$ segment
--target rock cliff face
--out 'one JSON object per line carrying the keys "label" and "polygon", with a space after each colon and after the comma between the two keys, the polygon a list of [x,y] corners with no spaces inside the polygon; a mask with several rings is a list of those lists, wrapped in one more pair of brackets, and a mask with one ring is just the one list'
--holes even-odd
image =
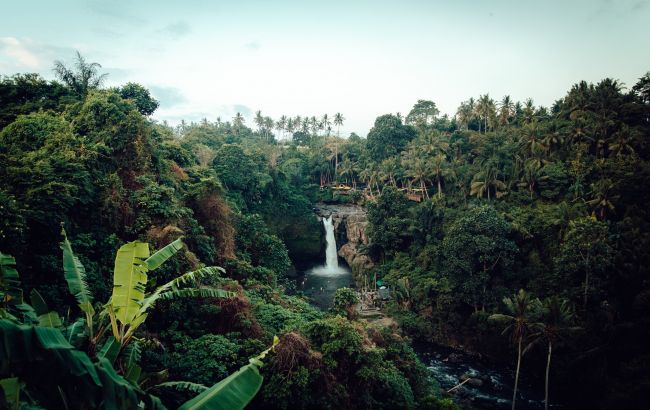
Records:
{"label": "rock cliff face", "polygon": [[359,284],[363,282],[361,275],[365,272],[372,268],[374,264],[368,256],[361,252],[360,246],[369,244],[369,240],[366,233],[366,228],[368,224],[366,213],[364,209],[356,205],[337,205],[317,204],[317,214],[322,217],[332,215],[337,243],[338,255],[344,259],[351,268],[356,282]]}

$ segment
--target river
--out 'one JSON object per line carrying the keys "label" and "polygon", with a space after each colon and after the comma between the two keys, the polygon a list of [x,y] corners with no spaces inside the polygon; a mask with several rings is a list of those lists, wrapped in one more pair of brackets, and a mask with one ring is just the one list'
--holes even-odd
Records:
{"label": "river", "polygon": [[[498,366],[485,362],[474,356],[468,355],[458,350],[431,343],[414,342],[413,347],[420,358],[430,371],[433,377],[438,383],[443,391],[447,391],[468,377],[472,379],[456,390],[455,397],[460,404],[468,404],[477,409],[510,409],[514,382],[514,371],[504,366]],[[534,386],[524,375],[520,375],[516,408],[524,410],[544,409],[543,396],[543,379]],[[550,408],[559,409],[562,407],[551,402]]]}
{"label": "river", "polygon": [[[455,390],[455,400],[476,409],[510,409],[514,379],[513,370],[503,366],[499,367],[482,361],[474,356],[446,347],[430,343],[414,343],[413,347],[443,391],[447,391],[469,376],[471,380]],[[326,252],[324,264],[318,264],[298,274],[296,281],[296,289],[308,297],[312,304],[324,310],[330,307],[336,290],[342,287],[351,287],[353,283],[351,271],[337,256],[337,248],[331,216],[322,218],[326,236]],[[517,409],[528,410],[543,409],[543,386],[532,386],[525,376],[521,374],[517,402]],[[559,409],[558,405],[551,405],[550,408]]]}

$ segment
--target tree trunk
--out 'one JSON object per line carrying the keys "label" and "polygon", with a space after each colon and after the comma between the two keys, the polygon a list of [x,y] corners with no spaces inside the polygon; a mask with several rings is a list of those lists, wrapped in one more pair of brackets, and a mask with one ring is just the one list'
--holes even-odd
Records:
{"label": "tree trunk", "polygon": [[441,185],[441,181],[439,177],[438,178],[437,182],[438,188],[438,197],[440,198],[442,195]]}
{"label": "tree trunk", "polygon": [[338,174],[337,175],[338,165],[338,140],[335,144],[335,161],[334,176],[334,180],[336,183]]}
{"label": "tree trunk", "polygon": [[518,342],[518,357],[516,370],[516,374],[514,388],[512,402],[512,410],[515,410],[516,398],[517,392],[520,367],[522,352],[522,339],[520,338]]}
{"label": "tree trunk", "polygon": [[549,377],[551,360],[552,350],[552,344],[549,340],[548,347],[548,351],[547,362],[545,378],[545,401],[544,399],[545,406],[545,410],[548,410],[549,404]]}
{"label": "tree trunk", "polygon": [[586,311],[588,298],[589,277],[589,270],[588,265],[586,270],[585,277],[585,285],[584,289],[583,310]]}

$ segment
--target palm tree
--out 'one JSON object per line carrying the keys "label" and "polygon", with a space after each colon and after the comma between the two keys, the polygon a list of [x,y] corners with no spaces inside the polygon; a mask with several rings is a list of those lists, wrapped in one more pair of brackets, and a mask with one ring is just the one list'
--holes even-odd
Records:
{"label": "palm tree", "polygon": [[614,135],[615,141],[609,144],[609,148],[612,153],[617,157],[626,155],[630,155],[636,153],[631,143],[634,138],[637,134],[627,125],[623,123],[621,127]]}
{"label": "palm tree", "polygon": [[301,125],[301,131],[305,133],[306,134],[308,134],[310,129],[310,124],[309,119],[310,118],[306,117],[302,120]]}
{"label": "palm tree", "polygon": [[470,188],[470,195],[475,195],[479,198],[482,198],[486,193],[489,201],[493,190],[497,199],[505,195],[507,187],[505,183],[499,179],[500,173],[498,159],[493,157],[491,157],[479,163],[480,171],[473,176]]}
{"label": "palm tree", "polygon": [[530,197],[532,199],[538,181],[544,178],[542,171],[541,163],[542,162],[534,158],[529,158],[525,161],[524,161],[521,180],[523,185],[528,188]]}
{"label": "palm tree", "polygon": [[370,167],[365,167],[360,171],[359,176],[360,180],[364,183],[365,183],[369,191],[371,199],[372,198],[374,198],[372,187],[373,180],[372,179],[372,171]]}
{"label": "palm tree", "polygon": [[506,95],[503,98],[500,104],[499,121],[500,125],[504,126],[509,124],[510,120],[514,114],[515,106],[510,96]]}
{"label": "palm tree", "polygon": [[295,129],[295,124],[293,118],[289,117],[286,122],[286,129],[289,134],[292,135]]}
{"label": "palm tree", "polygon": [[512,402],[512,410],[515,410],[517,392],[521,362],[523,351],[523,341],[535,330],[540,328],[540,323],[533,322],[541,309],[541,302],[537,299],[532,299],[529,294],[522,289],[511,298],[504,297],[503,302],[506,307],[508,314],[494,314],[489,317],[490,320],[504,324],[505,326],[502,334],[510,333],[512,341],[517,344],[517,363],[514,388]]}
{"label": "palm tree", "polygon": [[318,129],[319,131],[319,123],[316,117],[314,116],[312,116],[309,121],[313,136],[315,137],[317,134]]}
{"label": "palm tree", "polygon": [[591,184],[591,193],[592,199],[585,202],[591,206],[601,219],[604,219],[609,212],[614,213],[615,211],[615,207],[614,203],[620,199],[620,195],[616,194],[615,193],[616,184],[611,179],[607,178],[608,179],[600,180]]}
{"label": "palm tree", "polygon": [[[350,159],[347,155],[346,155],[340,165],[340,173],[342,176],[349,176],[352,182],[353,188],[357,189],[356,188],[356,181],[354,173],[356,169],[355,164]],[[346,177],[346,183],[348,182],[348,178]]]}
{"label": "palm tree", "polygon": [[391,186],[397,187],[396,175],[399,171],[399,163],[397,157],[391,157],[382,161],[379,166],[380,177],[382,181],[387,181]]}
{"label": "palm tree", "polygon": [[284,131],[286,130],[287,122],[287,117],[286,115],[282,115],[278,121],[276,123],[276,128],[278,131],[282,131],[282,137],[284,137]]}
{"label": "palm tree", "polygon": [[332,123],[328,115],[329,114],[323,114],[322,118],[321,119],[322,129],[324,129],[328,131],[327,137],[328,136],[329,137],[330,132]]}
{"label": "palm tree", "polygon": [[542,314],[542,325],[538,332],[532,335],[533,341],[528,348],[541,341],[546,341],[548,346],[547,361],[545,375],[545,409],[548,410],[549,402],[549,379],[552,353],[554,344],[559,341],[564,333],[570,331],[579,329],[579,327],[572,327],[571,325],[575,318],[575,314],[573,309],[567,300],[554,296],[544,300]]}
{"label": "palm tree", "polygon": [[258,128],[258,132],[259,132],[261,136],[262,134],[264,123],[264,118],[261,113],[261,110],[257,110],[259,111],[256,111],[254,121]]}
{"label": "palm tree", "polygon": [[480,133],[481,118],[484,125],[484,132],[487,132],[489,125],[493,125],[495,121],[496,117],[496,105],[493,99],[489,97],[489,93],[484,95],[480,96],[475,108],[475,111],[479,119],[479,131]]}
{"label": "palm tree", "polygon": [[404,174],[412,179],[412,183],[419,183],[420,189],[425,197],[429,199],[428,192],[426,188],[426,181],[428,181],[431,174],[431,168],[430,163],[417,144],[410,144],[409,149],[403,153],[402,164],[404,167]]}
{"label": "palm tree", "polygon": [[267,116],[268,117],[264,117],[264,127],[267,139],[268,140],[270,140],[271,136],[271,132],[274,127],[274,122],[272,118]]}
{"label": "palm tree", "polygon": [[522,127],[523,144],[525,148],[527,156],[532,156],[539,152],[545,152],[547,147],[543,144],[543,140],[539,134],[539,127],[537,121],[528,123]]}
{"label": "palm tree", "polygon": [[442,152],[434,157],[431,161],[432,169],[433,176],[435,177],[437,184],[437,194],[438,198],[442,198],[442,182],[446,177],[451,176],[453,172],[453,168],[451,168],[446,156]]}
{"label": "palm tree", "polygon": [[345,119],[341,113],[336,113],[334,117],[334,125],[338,126],[337,127],[337,137],[340,137],[340,128],[343,124]]}
{"label": "palm tree", "polygon": [[535,109],[533,101],[530,97],[525,102],[525,104],[523,108],[523,116],[524,122],[525,124],[529,124],[534,121],[533,120],[535,117]]}
{"label": "palm tree", "polygon": [[77,50],[76,55],[76,61],[74,69],[66,67],[61,61],[55,61],[53,71],[57,77],[77,94],[82,97],[86,96],[89,90],[99,88],[102,84],[108,74],[99,74],[98,71],[101,65],[95,62],[89,64]]}
{"label": "palm tree", "polygon": [[233,116],[233,126],[235,130],[235,131],[238,135],[240,130],[243,127],[245,120],[245,119],[241,113],[237,112],[235,116],[234,118]]}

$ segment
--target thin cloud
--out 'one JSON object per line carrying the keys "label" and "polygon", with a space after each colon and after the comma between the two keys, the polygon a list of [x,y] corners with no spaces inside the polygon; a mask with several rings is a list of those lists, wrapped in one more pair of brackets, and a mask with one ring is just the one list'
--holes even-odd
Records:
{"label": "thin cloud", "polygon": [[167,35],[173,38],[179,38],[185,36],[191,32],[191,28],[189,24],[183,21],[172,23],[165,26],[162,29],[158,30],[159,33]]}
{"label": "thin cloud", "polygon": [[6,72],[23,72],[28,71],[43,74],[50,73],[54,61],[66,55],[71,55],[75,52],[72,48],[60,47],[42,43],[28,39],[12,37],[0,37],[0,67]]}
{"label": "thin cloud", "polygon": [[33,69],[38,69],[43,65],[38,56],[33,53],[26,44],[14,37],[2,37],[0,40],[0,53],[16,60],[18,63],[26,68]]}
{"label": "thin cloud", "polygon": [[124,22],[130,23],[136,25],[141,25],[146,23],[147,21],[142,18],[127,12],[129,6],[129,2],[119,1],[106,2],[106,1],[95,0],[87,3],[87,5],[92,12],[99,15]]}
{"label": "thin cloud", "polygon": [[259,42],[255,41],[252,41],[245,44],[244,43],[244,48],[245,48],[252,51],[256,51],[260,49],[261,48],[261,44]]}

